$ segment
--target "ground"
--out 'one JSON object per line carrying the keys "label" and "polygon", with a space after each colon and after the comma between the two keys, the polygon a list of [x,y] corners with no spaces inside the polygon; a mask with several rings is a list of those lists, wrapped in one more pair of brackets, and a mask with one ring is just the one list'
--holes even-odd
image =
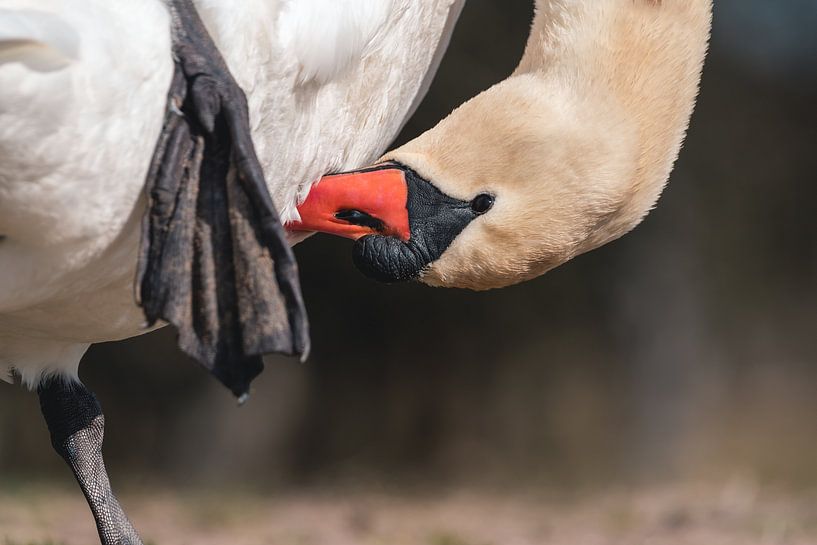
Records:
{"label": "ground", "polygon": [[[780,493],[739,482],[720,487],[687,485],[578,494],[569,499],[563,494],[542,495],[477,492],[460,492],[441,495],[428,493],[399,496],[380,493],[314,493],[267,497],[232,494],[217,498],[198,494],[149,496],[125,495],[122,499],[135,524],[150,545],[554,545],[809,545],[817,543],[817,493]],[[0,545],[95,545],[95,530],[79,493],[38,489],[14,493],[0,493]]]}

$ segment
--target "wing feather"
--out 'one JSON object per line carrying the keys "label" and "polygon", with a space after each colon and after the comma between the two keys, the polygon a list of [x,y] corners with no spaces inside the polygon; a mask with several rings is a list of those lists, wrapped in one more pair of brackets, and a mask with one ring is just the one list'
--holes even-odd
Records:
{"label": "wing feather", "polygon": [[79,58],[80,36],[76,29],[55,14],[36,10],[22,10],[0,9],[0,64],[11,62],[19,62],[36,71],[51,71],[61,69]]}

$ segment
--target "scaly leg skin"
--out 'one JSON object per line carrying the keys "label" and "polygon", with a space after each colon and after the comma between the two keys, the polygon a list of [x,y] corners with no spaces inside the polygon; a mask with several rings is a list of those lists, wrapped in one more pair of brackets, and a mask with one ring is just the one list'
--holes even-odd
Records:
{"label": "scaly leg skin", "polygon": [[142,545],[142,542],[113,494],[103,459],[102,448],[104,433],[104,417],[100,406],[93,393],[79,383],[68,383],[60,378],[53,378],[42,384],[38,390],[41,408],[50,432],[53,447],[65,460],[73,472],[85,496],[93,514],[102,545]]}

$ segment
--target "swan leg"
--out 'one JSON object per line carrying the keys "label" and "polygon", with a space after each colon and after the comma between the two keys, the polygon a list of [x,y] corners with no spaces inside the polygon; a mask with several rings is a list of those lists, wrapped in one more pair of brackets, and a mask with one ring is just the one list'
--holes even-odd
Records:
{"label": "swan leg", "polygon": [[142,542],[128,519],[112,491],[102,455],[102,447],[104,432],[104,416],[95,395],[81,384],[67,383],[58,377],[43,383],[38,390],[41,408],[50,432],[53,447],[68,464],[75,476],[84,494],[93,514],[102,545],[142,545]]}
{"label": "swan leg", "polygon": [[277,353],[306,356],[309,349],[308,323],[299,285],[297,265],[269,193],[252,140],[246,99],[209,35],[190,0],[169,0],[175,68],[164,125],[147,177],[148,210],[143,225],[137,292],[149,324],[163,320],[177,327],[181,350],[199,361],[240,398],[247,394],[251,380],[263,370],[262,354]]}

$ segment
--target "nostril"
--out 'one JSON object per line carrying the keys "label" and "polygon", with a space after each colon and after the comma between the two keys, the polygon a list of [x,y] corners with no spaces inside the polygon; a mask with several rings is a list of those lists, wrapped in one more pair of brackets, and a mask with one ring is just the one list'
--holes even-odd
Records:
{"label": "nostril", "polygon": [[335,215],[335,217],[340,220],[345,221],[351,224],[368,227],[376,231],[381,232],[385,231],[385,225],[383,221],[359,210],[350,209],[339,210]]}

